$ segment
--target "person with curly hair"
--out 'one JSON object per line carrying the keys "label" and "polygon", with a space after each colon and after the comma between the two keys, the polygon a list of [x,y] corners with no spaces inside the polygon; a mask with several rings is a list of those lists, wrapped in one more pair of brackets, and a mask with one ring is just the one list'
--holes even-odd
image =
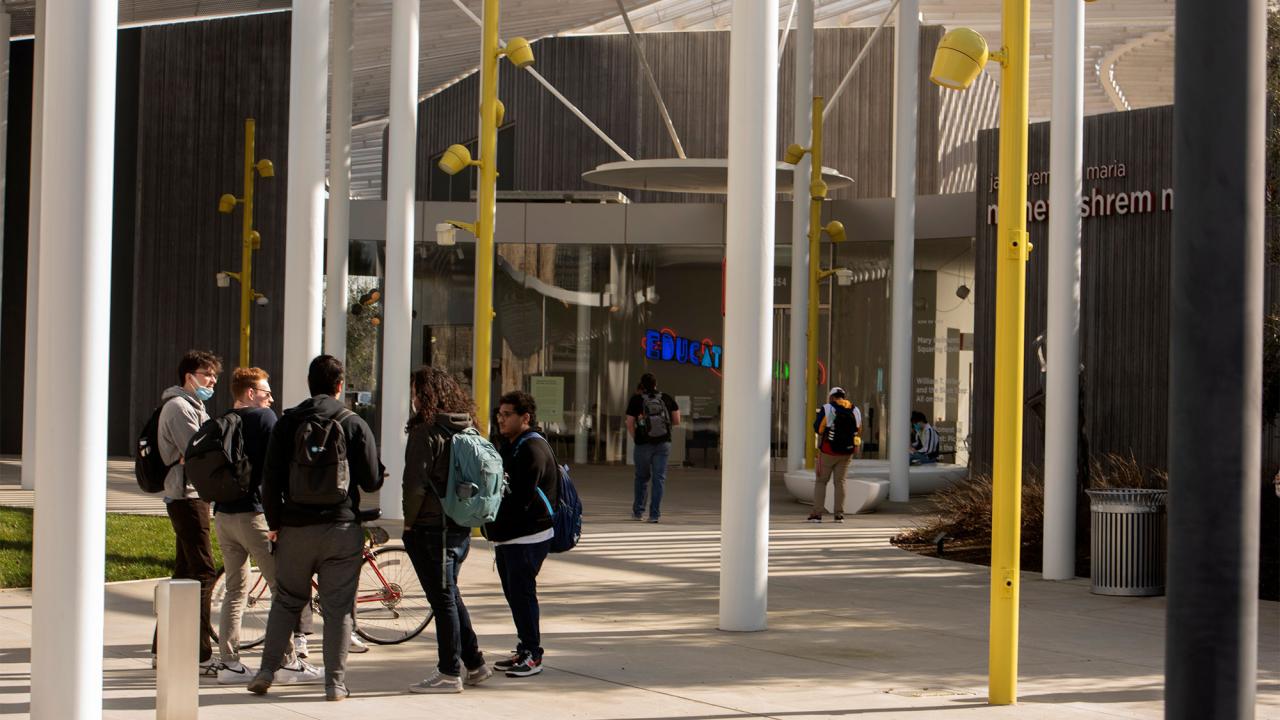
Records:
{"label": "person with curly hair", "polygon": [[403,481],[404,543],[435,616],[438,659],[435,671],[428,677],[408,687],[412,693],[459,693],[467,685],[477,685],[492,676],[493,672],[485,662],[465,604],[458,588],[459,571],[469,552],[471,529],[457,524],[444,513],[441,501],[447,490],[453,436],[475,425],[475,405],[463,388],[447,373],[437,368],[423,366],[411,374],[412,414],[406,426],[407,440]]}

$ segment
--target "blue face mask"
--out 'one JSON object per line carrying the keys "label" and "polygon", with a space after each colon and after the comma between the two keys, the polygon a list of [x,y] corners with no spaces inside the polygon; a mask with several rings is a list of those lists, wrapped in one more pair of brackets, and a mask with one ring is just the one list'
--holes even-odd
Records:
{"label": "blue face mask", "polygon": [[202,402],[206,402],[212,398],[214,394],[214,389],[212,388],[199,386],[195,389],[195,393],[198,399]]}

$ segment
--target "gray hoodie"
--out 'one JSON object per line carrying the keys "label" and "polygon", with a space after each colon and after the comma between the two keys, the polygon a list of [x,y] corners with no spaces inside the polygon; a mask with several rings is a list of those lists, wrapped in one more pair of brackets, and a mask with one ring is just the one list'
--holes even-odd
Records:
{"label": "gray hoodie", "polygon": [[186,480],[183,466],[180,462],[190,440],[202,424],[210,418],[205,407],[198,398],[180,386],[174,386],[167,389],[162,396],[163,405],[158,424],[158,442],[162,460],[172,466],[165,479],[164,496],[166,500],[197,498],[198,494]]}

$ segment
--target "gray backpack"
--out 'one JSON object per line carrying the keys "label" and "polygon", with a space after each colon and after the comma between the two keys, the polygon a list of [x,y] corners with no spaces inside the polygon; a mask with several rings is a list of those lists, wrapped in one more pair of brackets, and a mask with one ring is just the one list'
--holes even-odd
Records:
{"label": "gray backpack", "polygon": [[646,436],[651,439],[663,438],[670,434],[671,423],[669,411],[660,392],[642,395],[642,422],[646,432]]}

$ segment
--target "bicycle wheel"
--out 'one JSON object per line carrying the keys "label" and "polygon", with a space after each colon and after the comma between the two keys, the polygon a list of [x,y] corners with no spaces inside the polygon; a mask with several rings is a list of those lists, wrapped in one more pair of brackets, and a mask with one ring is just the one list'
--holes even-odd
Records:
{"label": "bicycle wheel", "polygon": [[432,619],[433,614],[407,552],[400,547],[379,547],[361,566],[356,602],[355,631],[364,639],[379,644],[398,644],[417,636]]}
{"label": "bicycle wheel", "polygon": [[[257,646],[265,640],[266,629],[272,598],[271,589],[257,567],[251,565],[246,583],[248,589],[242,608],[239,648],[246,649]],[[220,570],[212,592],[210,621],[215,631],[214,639],[217,640],[216,632],[220,626],[221,613],[226,596],[226,579],[225,570]]]}

